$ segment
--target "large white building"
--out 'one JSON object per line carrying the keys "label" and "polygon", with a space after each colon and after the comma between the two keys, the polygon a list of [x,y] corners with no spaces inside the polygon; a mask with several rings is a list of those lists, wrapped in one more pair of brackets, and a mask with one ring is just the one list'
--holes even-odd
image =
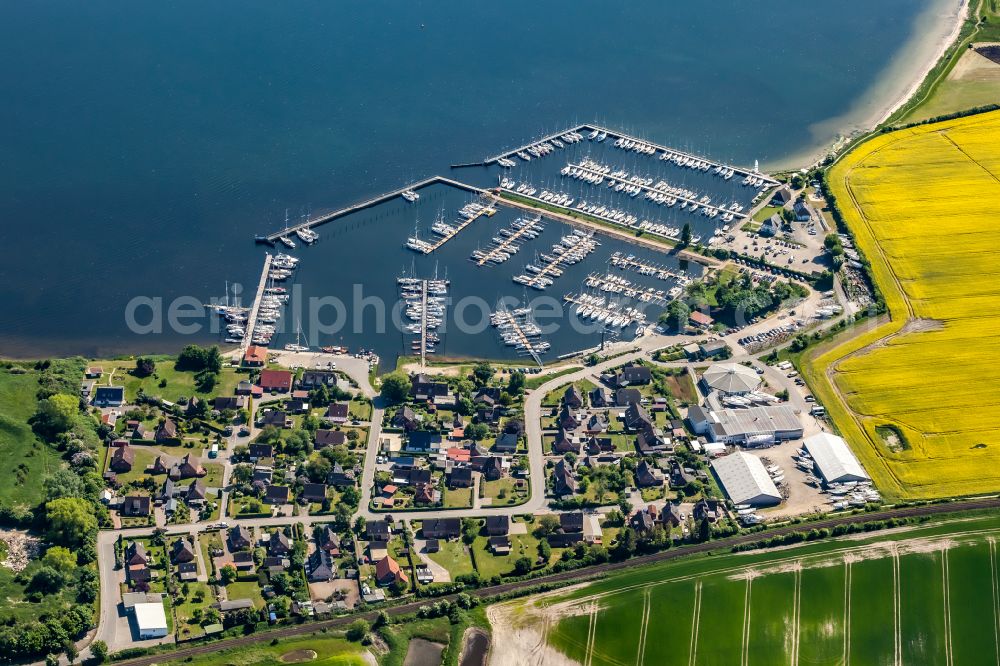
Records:
{"label": "large white building", "polygon": [[772,506],[780,503],[782,498],[777,488],[759,458],[745,452],[739,451],[729,455],[717,458],[710,465],[728,497],[737,505],[745,504],[755,507]]}
{"label": "large white building", "polygon": [[850,449],[845,440],[838,436],[823,432],[806,438],[803,442],[804,447],[814,461],[816,470],[823,480],[828,484],[856,481],[866,481],[870,478]]}
{"label": "large white building", "polygon": [[134,605],[133,609],[139,640],[163,637],[167,635],[168,629],[163,603],[138,603]]}
{"label": "large white building", "polygon": [[707,392],[716,391],[724,395],[741,395],[753,392],[760,386],[761,380],[754,369],[737,363],[719,363],[711,366],[705,371],[702,377],[702,382]]}
{"label": "large white building", "polygon": [[793,408],[786,404],[742,409],[714,409],[697,406],[689,407],[687,418],[692,428],[697,434],[706,436],[710,441],[744,446],[753,448],[771,446],[778,442],[802,437],[803,427]]}

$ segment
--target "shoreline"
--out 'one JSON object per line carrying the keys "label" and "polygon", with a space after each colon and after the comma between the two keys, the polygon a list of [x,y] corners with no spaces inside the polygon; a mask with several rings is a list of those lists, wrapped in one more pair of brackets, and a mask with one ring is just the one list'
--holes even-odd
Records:
{"label": "shoreline", "polygon": [[[933,70],[958,38],[970,11],[971,0],[943,0],[934,4],[917,17],[913,35],[879,75],[866,92],[858,98],[846,112],[838,116],[814,123],[810,128],[816,135],[834,135],[833,139],[814,147],[801,150],[764,165],[771,172],[795,170],[817,164],[829,153],[854,137],[874,130],[914,97]],[[899,79],[903,79],[903,89],[895,92],[899,87]]]}

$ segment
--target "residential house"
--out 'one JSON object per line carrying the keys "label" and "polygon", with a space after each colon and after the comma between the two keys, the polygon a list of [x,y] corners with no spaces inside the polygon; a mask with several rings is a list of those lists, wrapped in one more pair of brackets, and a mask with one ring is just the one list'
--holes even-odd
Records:
{"label": "residential house", "polygon": [[501,535],[497,536],[490,536],[488,539],[488,547],[493,554],[497,556],[505,556],[510,554],[511,550],[511,545],[509,537],[506,535]]}
{"label": "residential house", "polygon": [[188,582],[197,580],[198,574],[198,570],[197,563],[193,562],[186,562],[178,564],[177,568],[178,576],[182,582]]}
{"label": "residential house", "polygon": [[635,481],[638,487],[647,487],[662,486],[663,482],[663,476],[661,471],[652,465],[650,465],[647,461],[643,460],[637,465],[635,473]]}
{"label": "residential house", "polygon": [[264,392],[273,392],[286,393],[292,390],[293,378],[292,372],[285,370],[266,369],[261,371],[260,376],[257,383]]}
{"label": "residential house", "polygon": [[594,413],[588,420],[586,424],[585,429],[588,434],[592,434],[605,432],[608,428],[608,424],[604,417],[598,413]]}
{"label": "residential house", "polygon": [[424,520],[422,526],[423,537],[427,539],[450,539],[459,537],[461,534],[461,520],[458,518],[433,518]]}
{"label": "residential house", "polygon": [[317,503],[321,503],[325,501],[327,497],[327,486],[323,483],[304,483],[300,497],[307,502]]}
{"label": "residential house", "polygon": [[574,430],[580,426],[580,421],[568,405],[564,405],[561,409],[557,419],[557,426],[564,430]]}
{"label": "residential house", "polygon": [[679,460],[675,459],[670,460],[669,469],[669,484],[672,489],[684,488],[695,478],[685,470]]}
{"label": "residential house", "polygon": [[629,526],[640,536],[648,535],[652,533],[656,525],[656,510],[655,506],[651,505],[648,509],[640,509],[630,516],[629,521]]}
{"label": "residential house", "polygon": [[609,437],[600,437],[591,436],[587,441],[585,445],[585,450],[588,455],[598,455],[604,453],[614,453],[615,447],[613,440]]}
{"label": "residential house", "polygon": [[474,404],[492,407],[499,403],[500,395],[502,391],[499,387],[481,387],[476,393],[473,398]]}
{"label": "residential house", "polygon": [[317,544],[318,548],[326,552],[333,557],[339,556],[341,552],[341,538],[330,526],[324,526],[317,540]]}
{"label": "residential house", "polygon": [[177,492],[174,480],[168,477],[165,480],[157,500],[161,503],[165,503],[171,501],[176,496]]}
{"label": "residential house", "polygon": [[322,549],[316,549],[309,557],[306,563],[306,569],[309,582],[325,582],[331,580],[336,577],[335,565],[331,557],[330,553]]}
{"label": "residential house", "polygon": [[315,434],[314,445],[316,449],[322,449],[328,446],[337,446],[346,445],[347,441],[346,432],[338,430],[318,429]]}
{"label": "residential house", "polygon": [[689,314],[689,321],[694,326],[701,329],[706,329],[712,326],[714,322],[713,318],[705,313],[695,310]]}
{"label": "residential house", "polygon": [[133,541],[126,547],[124,559],[126,566],[139,565],[149,565],[149,557],[145,545],[141,542],[137,541]]}
{"label": "residential house", "polygon": [[249,529],[242,525],[238,525],[229,529],[228,535],[229,549],[235,551],[243,550],[250,548],[253,544],[253,538]]}
{"label": "residential house", "polygon": [[559,454],[571,452],[578,455],[580,451],[580,442],[568,435],[565,430],[560,429],[553,443],[552,449],[554,453],[559,453]]}
{"label": "residential house", "polygon": [[279,529],[271,534],[268,541],[268,547],[267,551],[270,556],[284,556],[289,554],[292,550],[292,543],[290,539],[282,530]]}
{"label": "residential house", "polygon": [[407,450],[426,453],[439,451],[443,440],[439,433],[431,431],[419,430],[410,432],[405,446]]}
{"label": "residential house", "polygon": [[430,469],[419,468],[415,467],[404,467],[394,466],[393,471],[393,483],[400,485],[408,485],[427,484],[431,483],[432,477],[432,473]]}
{"label": "residential house", "polygon": [[411,407],[405,405],[398,408],[393,418],[392,423],[394,427],[403,429],[409,432],[414,430],[419,426],[419,422],[414,411]]}
{"label": "residential house", "polygon": [[794,212],[796,221],[802,222],[806,222],[810,220],[812,216],[812,212],[808,205],[801,199],[794,204],[793,211]]}
{"label": "residential house", "polygon": [[220,412],[227,410],[239,411],[247,408],[247,400],[245,396],[239,395],[234,396],[219,396],[214,398],[212,408]]}
{"label": "residential house", "polygon": [[243,357],[243,365],[249,367],[262,367],[266,364],[268,351],[266,347],[254,345],[249,345],[246,350]]}
{"label": "residential house", "polygon": [[182,479],[206,476],[206,471],[200,463],[200,459],[196,458],[192,453],[187,453],[177,465],[181,480]]}
{"label": "residential house", "polygon": [[92,405],[99,407],[116,407],[125,404],[125,394],[124,387],[116,386],[98,386],[93,393]]}
{"label": "residential house", "polygon": [[286,412],[293,414],[307,414],[310,410],[310,405],[308,399],[294,396],[287,400],[284,405]]}
{"label": "residential house", "polygon": [[553,493],[557,498],[566,495],[571,495],[576,492],[577,482],[570,466],[565,459],[560,459],[555,465],[553,469]]}
{"label": "residential house", "polygon": [[110,469],[118,473],[125,473],[131,471],[134,463],[134,451],[130,446],[126,445],[115,448],[109,465]]}
{"label": "residential house", "polygon": [[166,418],[158,427],[155,432],[154,437],[155,441],[160,442],[164,442],[178,439],[178,428],[176,422],[169,418]]}
{"label": "residential house", "polygon": [[498,405],[491,406],[481,405],[477,409],[476,414],[476,418],[478,422],[495,426],[499,424],[500,420],[504,413],[504,409]]}
{"label": "residential house", "polygon": [[637,402],[632,402],[625,411],[624,419],[624,423],[627,429],[634,432],[645,432],[654,430],[655,426],[653,421],[643,406]]}
{"label": "residential house", "polygon": [[482,464],[480,470],[483,476],[486,481],[496,481],[503,477],[503,459],[498,456],[488,456]]}
{"label": "residential house", "polygon": [[139,422],[131,431],[130,438],[134,440],[152,441],[154,435],[146,426]]}
{"label": "residential house", "polygon": [[366,524],[366,539],[369,541],[388,542],[391,538],[392,531],[390,523],[384,519],[369,521]]}
{"label": "residential house", "polygon": [[269,485],[265,492],[264,501],[269,504],[278,505],[287,503],[289,500],[289,489],[287,486]]}
{"label": "residential house", "polygon": [[620,388],[630,386],[650,384],[652,377],[651,371],[648,367],[635,365],[633,366],[624,366],[619,372],[614,375],[613,385]]}
{"label": "residential house", "polygon": [[310,390],[324,386],[328,388],[336,386],[338,382],[338,377],[336,372],[327,370],[305,370],[297,385],[303,389]]}
{"label": "residential house", "polygon": [[290,562],[288,558],[277,556],[265,556],[262,562],[262,566],[271,574],[279,573],[287,570],[290,566]]}
{"label": "residential house", "polygon": [[207,490],[204,481],[199,479],[192,482],[189,486],[184,500],[189,504],[194,505],[199,505],[204,503],[207,497]]}
{"label": "residential house", "polygon": [[640,456],[655,456],[663,453],[667,447],[666,443],[660,437],[656,428],[642,431],[636,433],[635,446]]}
{"label": "residential house", "polygon": [[723,511],[718,501],[714,499],[710,500],[702,498],[699,502],[695,504],[692,514],[695,521],[699,522],[707,518],[710,522],[714,522],[723,516]]}
{"label": "residential house", "polygon": [[580,409],[583,405],[583,396],[579,388],[575,384],[570,384],[564,393],[563,400],[563,404],[573,409]]}
{"label": "residential house", "polygon": [[348,486],[353,487],[355,484],[355,474],[353,470],[344,470],[340,463],[335,463],[327,478],[327,484],[337,487],[343,487]]}
{"label": "residential house", "polygon": [[610,390],[604,387],[596,387],[589,392],[590,405],[596,408],[613,406],[614,402],[614,398]]}
{"label": "residential house", "polygon": [[451,489],[472,487],[473,483],[473,476],[471,468],[465,467],[454,467],[448,477],[448,485]]}
{"label": "residential house", "polygon": [[146,517],[150,516],[152,503],[150,497],[146,496],[126,496],[122,501],[119,510],[120,515],[128,517]]}
{"label": "residential house", "polygon": [[261,427],[271,426],[280,429],[284,429],[290,427],[290,421],[285,411],[275,409],[271,409],[261,412],[258,416],[258,425]]}
{"label": "residential house", "polygon": [[170,471],[166,461],[163,456],[157,456],[149,470],[149,473],[155,475],[166,474]]}
{"label": "residential house", "polygon": [[773,214],[762,222],[758,230],[759,235],[766,237],[773,237],[780,233],[784,222],[781,216],[777,214]]}
{"label": "residential house", "polygon": [[519,441],[519,435],[512,432],[508,432],[504,431],[497,438],[494,445],[493,450],[499,453],[516,453]]}
{"label": "residential house", "polygon": [[659,516],[660,521],[666,529],[675,528],[681,525],[681,521],[678,506],[668,501],[660,511]]}
{"label": "residential house", "polygon": [[421,373],[412,376],[410,394],[416,400],[420,401],[429,400],[433,401],[437,397],[447,396],[449,393],[449,388],[446,382],[435,381],[425,374]]}
{"label": "residential house", "polygon": [[505,515],[493,515],[486,518],[485,528],[488,536],[506,536],[509,532],[510,518]]}
{"label": "residential house", "polygon": [[248,448],[248,455],[251,462],[256,462],[260,460],[273,457],[273,446],[269,444],[250,444]]}
{"label": "residential house", "polygon": [[440,493],[431,483],[416,483],[414,490],[414,502],[418,504],[434,504],[438,502],[440,498]]}
{"label": "residential house", "polygon": [[254,571],[255,567],[253,553],[249,551],[241,551],[232,554],[232,563],[239,573],[249,573]]}
{"label": "residential house", "polygon": [[556,531],[546,537],[553,547],[563,547],[570,546],[583,540],[584,536],[584,517],[582,512],[568,512],[559,514],[560,526]]}
{"label": "residential house", "polygon": [[171,551],[171,561],[176,564],[186,562],[192,562],[195,558],[195,553],[193,548],[186,538],[179,538],[172,544]]}
{"label": "residential house", "polygon": [[349,415],[349,404],[345,402],[334,402],[329,405],[327,411],[324,416],[324,419],[333,423],[342,424],[347,422]]}
{"label": "residential house", "polygon": [[391,556],[387,555],[376,563],[375,570],[375,576],[377,583],[381,586],[387,586],[395,584],[408,584],[409,580],[396,561]]}
{"label": "residential house", "polygon": [[787,185],[782,185],[773,193],[771,200],[771,204],[777,206],[783,206],[792,201],[793,197],[791,190]]}
{"label": "residential house", "polygon": [[88,379],[97,379],[101,377],[103,373],[103,368],[100,366],[94,366],[86,368],[85,373],[85,377]]}

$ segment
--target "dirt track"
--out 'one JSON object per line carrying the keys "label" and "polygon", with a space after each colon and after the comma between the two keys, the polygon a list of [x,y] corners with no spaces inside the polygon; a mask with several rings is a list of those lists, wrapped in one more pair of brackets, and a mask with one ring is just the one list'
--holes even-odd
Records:
{"label": "dirt track", "polygon": [[[861,515],[841,516],[798,525],[793,525],[682,547],[577,571],[570,571],[537,578],[468,591],[470,595],[486,598],[540,585],[592,578],[611,572],[680,558],[688,555],[716,550],[726,551],[739,544],[751,543],[774,536],[816,528],[833,527],[837,525],[886,519],[937,515],[971,510],[1000,508],[1000,497],[985,498],[884,510]],[[310,633],[327,628],[344,627],[359,618],[372,622],[377,616],[376,610],[362,614],[345,616],[318,622],[305,623],[281,628],[272,631],[198,645],[116,663],[128,666],[145,666],[170,660],[180,660],[185,658],[251,644],[261,641]],[[422,599],[417,601],[382,609],[392,617],[412,613],[431,600]],[[452,600],[458,595],[447,595],[433,600]]]}

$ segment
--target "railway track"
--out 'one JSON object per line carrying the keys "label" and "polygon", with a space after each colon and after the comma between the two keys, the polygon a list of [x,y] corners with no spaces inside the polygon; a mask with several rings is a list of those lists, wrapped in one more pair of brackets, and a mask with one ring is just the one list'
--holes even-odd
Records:
{"label": "railway track", "polygon": [[[1000,508],[1000,497],[984,498],[883,510],[859,515],[840,516],[794,525],[788,525],[768,530],[685,546],[585,569],[562,572],[536,578],[466,591],[472,597],[487,598],[541,585],[590,579],[609,573],[677,559],[695,554],[718,550],[729,551],[732,547],[804,530],[836,527],[840,525],[897,518],[920,517],[979,510]],[[262,641],[311,633],[325,629],[344,627],[360,618],[372,623],[378,614],[378,610],[315,622],[308,622],[241,637],[217,641],[161,653],[115,662],[124,666],[148,666],[169,660],[173,661],[247,645]],[[427,598],[382,609],[389,615],[395,617],[414,613],[422,606],[442,600],[454,601],[456,593],[439,597]]]}

